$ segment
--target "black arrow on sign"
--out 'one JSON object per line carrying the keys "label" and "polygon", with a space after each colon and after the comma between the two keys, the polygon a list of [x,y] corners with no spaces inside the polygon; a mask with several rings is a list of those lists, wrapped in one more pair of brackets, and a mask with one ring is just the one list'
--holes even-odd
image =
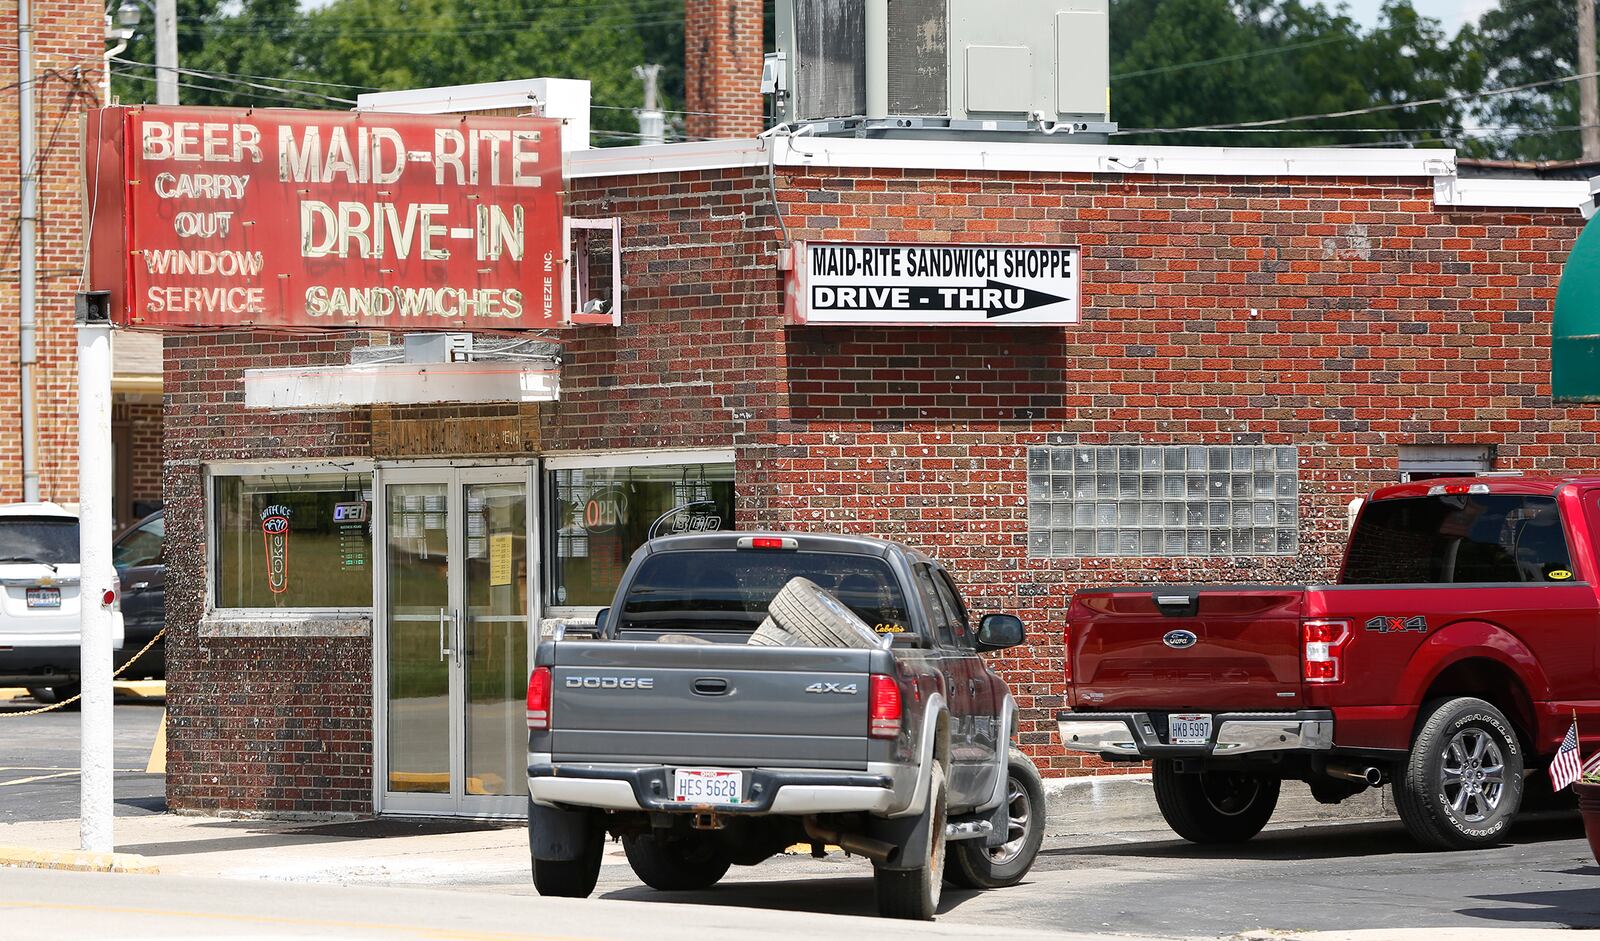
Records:
{"label": "black arrow on sign", "polygon": [[1068,299],[1050,293],[1003,283],[991,279],[986,282],[987,289],[999,289],[1006,293],[1001,297],[1008,302],[1015,296],[1015,292],[1021,292],[1020,306],[1008,306],[998,309],[991,307],[986,308],[986,315],[989,319],[1022,312],[1036,308],[1064,302]]}

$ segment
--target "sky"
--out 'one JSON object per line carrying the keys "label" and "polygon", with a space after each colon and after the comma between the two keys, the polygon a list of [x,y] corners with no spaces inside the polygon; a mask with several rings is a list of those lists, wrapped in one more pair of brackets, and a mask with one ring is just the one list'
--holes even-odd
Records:
{"label": "sky", "polygon": [[[1412,5],[1420,14],[1441,21],[1449,33],[1454,33],[1458,27],[1468,20],[1474,20],[1485,11],[1498,5],[1497,0],[1412,0]],[[1343,0],[1353,18],[1365,25],[1370,26],[1377,24],[1383,0]],[[1337,0],[1326,4],[1333,7]]]}

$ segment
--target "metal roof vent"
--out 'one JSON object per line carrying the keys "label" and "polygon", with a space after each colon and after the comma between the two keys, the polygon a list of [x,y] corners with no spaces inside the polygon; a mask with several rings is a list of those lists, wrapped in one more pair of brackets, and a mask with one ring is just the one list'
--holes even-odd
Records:
{"label": "metal roof vent", "polygon": [[763,90],[777,96],[778,111],[787,122],[812,125],[812,133],[876,137],[945,137],[1003,139],[1040,135],[1101,144],[1117,126],[1109,120],[1109,0],[776,0],[777,52],[770,55]]}

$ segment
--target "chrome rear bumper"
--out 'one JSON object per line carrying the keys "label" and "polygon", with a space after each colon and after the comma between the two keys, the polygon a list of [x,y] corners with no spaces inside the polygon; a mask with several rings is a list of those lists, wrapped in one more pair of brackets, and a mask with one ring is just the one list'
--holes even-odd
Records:
{"label": "chrome rear bumper", "polygon": [[1165,713],[1059,713],[1057,718],[1062,744],[1069,751],[1092,753],[1111,759],[1145,759],[1163,757],[1222,757],[1280,751],[1329,751],[1333,746],[1333,716],[1330,710],[1303,710],[1280,713],[1256,712],[1214,713],[1212,740],[1204,744],[1172,745],[1162,741],[1166,724]]}

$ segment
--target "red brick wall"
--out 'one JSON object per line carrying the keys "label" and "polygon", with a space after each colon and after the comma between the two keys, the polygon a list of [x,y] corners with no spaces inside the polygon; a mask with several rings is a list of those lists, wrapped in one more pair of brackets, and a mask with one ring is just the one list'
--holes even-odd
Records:
{"label": "red brick wall", "polygon": [[[34,82],[39,188],[36,297],[37,359],[34,394],[38,410],[37,459],[43,500],[76,501],[76,340],[72,325],[74,293],[79,289],[82,265],[80,116],[99,102],[103,50],[103,4],[89,0],[54,0],[34,5]],[[0,102],[0,208],[0,402],[0,503],[22,499],[22,478],[18,334],[20,189],[17,170],[20,120],[17,91],[9,90]],[[0,85],[17,82],[17,8],[11,3],[0,11]]]}
{"label": "red brick wall", "polygon": [[758,0],[685,0],[685,48],[686,132],[690,139],[753,137],[764,129],[763,106],[760,84],[763,61],[763,3]]}
{"label": "red brick wall", "polygon": [[347,350],[363,338],[359,333],[310,338],[257,333],[170,336],[166,341],[165,475],[168,756],[167,789],[169,807],[179,812],[286,813],[371,812],[372,743],[372,647],[367,637],[202,637],[199,628],[205,610],[207,555],[202,462],[364,456],[370,435],[368,411],[244,413],[241,371],[247,366],[311,366],[349,361]]}
{"label": "red brick wall", "polygon": [[[1446,212],[1435,209],[1428,180],[1230,180],[843,170],[796,175],[782,196],[794,238],[1074,244],[1083,246],[1083,324],[1065,328],[870,329],[794,328],[787,335],[787,376],[793,429],[769,442],[807,459],[769,477],[774,522],[869,533],[916,544],[953,566],[975,609],[1013,611],[1029,622],[1034,640],[1025,654],[997,659],[1024,711],[1023,741],[1049,772],[1076,773],[1101,765],[1060,751],[1050,718],[1062,699],[1062,616],[1074,587],[1139,582],[1320,580],[1335,576],[1349,499],[1396,478],[1401,444],[1486,444],[1498,447],[1498,469],[1562,472],[1600,468],[1596,409],[1552,406],[1548,384],[1550,312],[1562,264],[1581,223],[1577,213]],[[1298,556],[1237,559],[1033,559],[1027,554],[1026,446],[1046,444],[1281,444],[1301,447],[1301,536]]]}
{"label": "red brick wall", "polygon": [[[1553,407],[1548,388],[1549,313],[1561,264],[1580,224],[1576,213],[1440,212],[1427,180],[1219,179],[851,170],[781,171],[777,183],[792,238],[1072,243],[1083,246],[1083,323],[1063,328],[784,328],[774,253],[779,243],[762,168],[572,181],[571,214],[623,217],[626,295],[623,327],[575,329],[565,337],[562,401],[541,411],[543,449],[737,447],[738,524],[861,532],[907,541],[949,563],[978,611],[1014,610],[1031,625],[1027,650],[997,660],[1023,709],[1023,742],[1051,774],[1100,770],[1056,747],[1050,717],[1061,702],[1061,615],[1074,588],[1116,582],[1324,579],[1332,574],[1350,497],[1395,478],[1400,444],[1495,444],[1501,469],[1595,470],[1600,419],[1593,408]],[[370,803],[370,643],[365,639],[316,643],[200,638],[194,629],[203,605],[200,462],[238,458],[352,456],[370,451],[365,412],[245,415],[239,381],[243,367],[337,362],[351,341],[239,335],[169,339],[166,494],[176,535],[169,591],[170,804],[180,810],[362,809]],[[1289,443],[1301,449],[1300,555],[1249,559],[1031,559],[1026,551],[1026,448],[1032,444]]]}

